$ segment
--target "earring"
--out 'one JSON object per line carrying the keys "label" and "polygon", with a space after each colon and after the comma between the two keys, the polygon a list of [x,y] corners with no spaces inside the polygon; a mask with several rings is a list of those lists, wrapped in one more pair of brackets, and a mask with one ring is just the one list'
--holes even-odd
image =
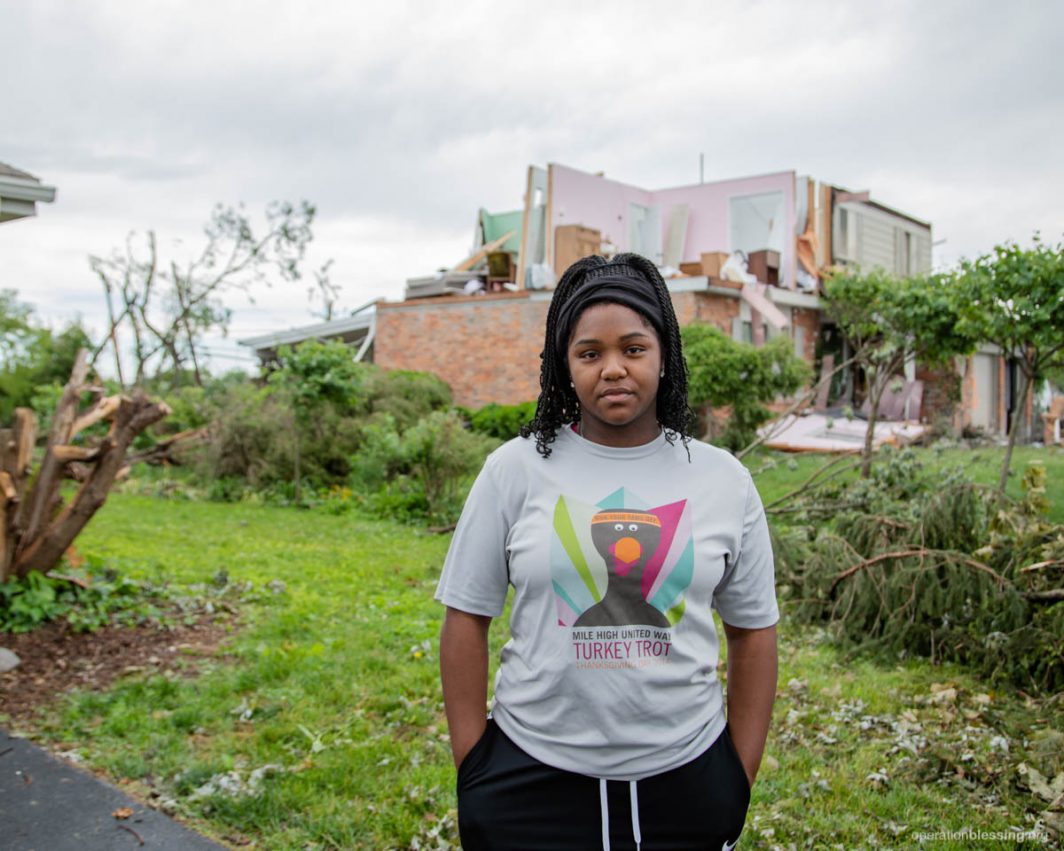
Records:
{"label": "earring", "polygon": [[665,372],[664,368],[660,371],[659,377],[662,378],[665,376]]}
{"label": "earring", "polygon": [[573,381],[571,379],[569,383],[570,385],[570,387],[575,389],[575,385]]}

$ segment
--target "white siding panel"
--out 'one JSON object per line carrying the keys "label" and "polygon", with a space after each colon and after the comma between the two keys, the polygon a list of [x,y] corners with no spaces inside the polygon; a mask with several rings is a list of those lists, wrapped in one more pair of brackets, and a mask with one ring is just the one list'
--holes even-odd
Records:
{"label": "white siding panel", "polygon": [[932,240],[930,234],[920,229],[916,229],[914,237],[915,241],[914,253],[915,253],[913,273],[917,274],[924,274],[931,271],[932,263]]}
{"label": "white siding panel", "polygon": [[862,269],[869,271],[878,267],[890,273],[894,273],[894,237],[892,225],[881,221],[876,218],[861,213],[858,217],[860,233],[858,263]]}
{"label": "white siding panel", "polygon": [[852,256],[842,255],[868,272],[877,267],[891,274],[906,274],[905,268],[900,268],[896,260],[896,229],[913,235],[913,248],[908,274],[917,274],[931,270],[931,231],[907,219],[858,202],[844,202],[836,208],[834,235],[837,241],[839,223],[838,210],[847,209],[851,229],[856,232]]}

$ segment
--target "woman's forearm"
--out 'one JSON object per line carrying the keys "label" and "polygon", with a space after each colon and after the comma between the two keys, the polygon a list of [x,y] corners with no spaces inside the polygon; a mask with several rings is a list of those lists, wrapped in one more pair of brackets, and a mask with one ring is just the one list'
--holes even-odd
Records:
{"label": "woman's forearm", "polygon": [[760,765],[767,737],[777,685],[778,662],[775,626],[763,629],[743,629],[724,625],[727,638],[727,713],[729,730],[752,787]]}
{"label": "woman's forearm", "polygon": [[468,613],[447,607],[440,640],[440,668],[443,693],[454,761],[457,767],[483,733],[486,725],[488,658],[488,629],[492,618]]}

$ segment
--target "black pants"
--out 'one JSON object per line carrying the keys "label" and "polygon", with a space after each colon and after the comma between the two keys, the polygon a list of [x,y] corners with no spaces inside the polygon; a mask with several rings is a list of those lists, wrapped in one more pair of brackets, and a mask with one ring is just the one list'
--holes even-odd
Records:
{"label": "black pants", "polygon": [[[547,766],[522,751],[489,719],[486,731],[461,764],[458,771],[458,806],[459,828],[464,851],[597,851],[607,846],[603,836],[603,809],[608,810],[609,851],[633,851],[636,847],[630,783],[618,781],[606,781],[604,809],[600,780]],[[713,745],[697,758],[675,769],[639,781],[636,788],[638,828],[642,851],[728,851],[737,840],[744,824],[750,798],[749,782],[726,727]]]}

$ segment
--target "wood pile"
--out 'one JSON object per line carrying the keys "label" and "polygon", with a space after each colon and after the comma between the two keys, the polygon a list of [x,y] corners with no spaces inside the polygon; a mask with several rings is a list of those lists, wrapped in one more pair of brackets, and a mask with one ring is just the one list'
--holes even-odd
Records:
{"label": "wood pile", "polygon": [[[136,436],[171,412],[164,403],[150,401],[143,392],[105,397],[101,389],[88,385],[87,351],[80,351],[69,380],[56,407],[45,452],[34,473],[32,463],[38,425],[32,410],[17,408],[11,429],[0,429],[0,582],[11,576],[24,577],[33,570],[47,572],[53,568],[89,520],[104,503],[113,483],[128,474],[127,450]],[[109,432],[97,441],[74,444],[76,436],[98,422],[110,422]],[[80,487],[68,504],[59,492],[63,480],[68,478],[80,481]],[[80,410],[82,397],[91,391],[96,402],[86,411]]]}

